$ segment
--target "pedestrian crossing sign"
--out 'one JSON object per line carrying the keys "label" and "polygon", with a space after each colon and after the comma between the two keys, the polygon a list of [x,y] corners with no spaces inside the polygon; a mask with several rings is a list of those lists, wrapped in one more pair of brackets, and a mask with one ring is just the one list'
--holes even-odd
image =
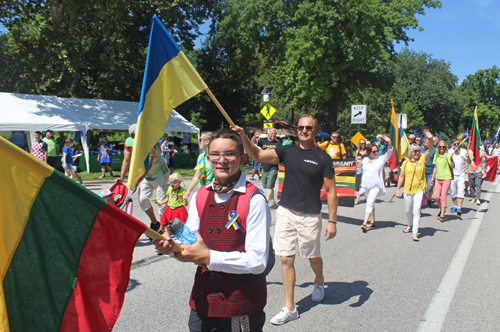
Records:
{"label": "pedestrian crossing sign", "polygon": [[[276,109],[268,103],[261,109],[260,113],[268,120],[270,120],[272,116],[273,116],[276,111]],[[273,127],[268,127],[271,128]]]}

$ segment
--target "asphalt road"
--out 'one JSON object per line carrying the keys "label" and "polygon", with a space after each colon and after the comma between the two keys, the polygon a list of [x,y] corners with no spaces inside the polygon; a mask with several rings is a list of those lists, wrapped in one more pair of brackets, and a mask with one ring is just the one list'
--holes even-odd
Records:
{"label": "asphalt road", "polygon": [[[284,306],[279,260],[268,277],[268,301],[265,311],[267,316],[264,331],[500,331],[500,242],[497,238],[500,234],[500,197],[500,185],[484,182],[482,189],[483,205],[477,206],[466,199],[461,217],[448,212],[445,223],[437,223],[437,207],[422,209],[420,242],[413,242],[410,235],[401,232],[407,226],[403,198],[388,202],[396,188],[391,186],[375,205],[377,227],[363,234],[360,229],[365,207],[363,203],[353,208],[340,207],[338,211],[338,236],[329,242],[322,241],[322,252],[326,282],[325,297],[321,303],[311,302],[310,297],[314,276],[306,259],[296,258],[297,277],[295,298],[301,318],[281,326],[272,326],[268,320]],[[189,312],[188,302],[196,268],[193,264],[179,262],[174,259],[156,255],[150,241],[143,235],[136,245],[129,283],[122,312],[114,328],[114,332],[137,331],[188,331],[187,325]],[[111,187],[110,183],[92,182],[84,185],[95,192]],[[149,225],[149,218],[140,210],[136,198],[133,215]],[[323,211],[324,223],[328,220],[326,204]],[[270,233],[274,233],[275,210],[272,210],[273,223]],[[260,187],[260,181],[253,182]]]}

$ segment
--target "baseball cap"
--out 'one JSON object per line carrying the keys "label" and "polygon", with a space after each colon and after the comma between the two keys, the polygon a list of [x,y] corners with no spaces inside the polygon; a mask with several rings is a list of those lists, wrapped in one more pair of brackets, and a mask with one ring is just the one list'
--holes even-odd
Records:
{"label": "baseball cap", "polygon": [[136,130],[136,126],[138,125],[135,124],[131,124],[133,125],[129,126],[129,135],[135,134]]}
{"label": "baseball cap", "polygon": [[102,141],[106,141],[107,143],[107,140],[108,142],[107,137],[103,137],[102,140]]}
{"label": "baseball cap", "polygon": [[377,139],[382,137],[381,133],[380,135],[379,133],[376,137]]}
{"label": "baseball cap", "polygon": [[111,196],[115,196],[116,194],[112,192],[108,189],[105,189],[103,190],[99,193],[100,197],[105,198],[103,197],[107,197],[111,195]]}

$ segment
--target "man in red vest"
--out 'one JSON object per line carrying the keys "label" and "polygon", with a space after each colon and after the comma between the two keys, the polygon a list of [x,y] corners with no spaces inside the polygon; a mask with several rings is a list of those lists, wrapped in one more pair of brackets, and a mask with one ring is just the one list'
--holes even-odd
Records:
{"label": "man in red vest", "polygon": [[[252,183],[246,181],[246,175],[240,169],[246,159],[241,138],[237,133],[229,129],[222,129],[215,132],[208,146],[208,158],[215,177],[213,182],[200,188],[192,200],[195,204],[190,204],[189,216],[185,224],[197,237],[196,243],[189,245],[181,245],[184,251],[174,254],[178,260],[207,266],[208,270],[198,266],[190,300],[191,313],[189,320],[190,331],[232,331],[235,326],[242,331],[261,331],[265,322],[265,315],[263,309],[266,304],[267,296],[265,270],[269,253],[269,232],[271,221],[270,210],[264,197]],[[172,250],[169,241],[154,241],[156,248],[163,254],[170,254]]]}

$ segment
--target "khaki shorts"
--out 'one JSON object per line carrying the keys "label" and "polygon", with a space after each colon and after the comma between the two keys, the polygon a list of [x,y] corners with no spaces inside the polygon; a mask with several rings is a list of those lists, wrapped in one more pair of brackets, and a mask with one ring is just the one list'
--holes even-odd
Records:
{"label": "khaki shorts", "polygon": [[322,219],[320,214],[307,214],[292,210],[279,206],[276,213],[276,223],[273,247],[277,256],[293,256],[297,254],[297,250],[300,257],[309,258],[316,258],[321,256],[320,251],[320,239],[322,224]]}

